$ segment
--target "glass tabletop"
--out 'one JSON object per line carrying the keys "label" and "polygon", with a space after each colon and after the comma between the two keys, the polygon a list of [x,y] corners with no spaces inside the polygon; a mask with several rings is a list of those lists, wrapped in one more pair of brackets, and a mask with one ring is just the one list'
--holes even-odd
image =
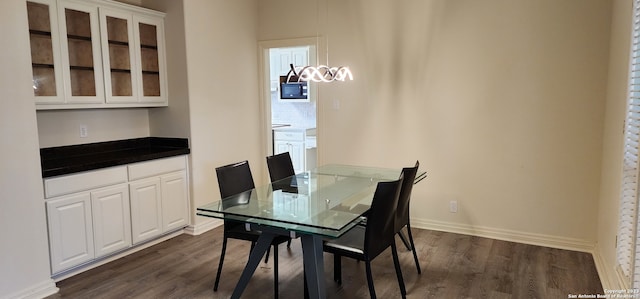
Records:
{"label": "glass tabletop", "polygon": [[360,217],[368,210],[378,182],[383,181],[394,180],[399,177],[401,170],[343,165],[325,165],[308,172],[302,173],[235,195],[198,207],[197,215],[226,219],[236,220],[254,224],[267,225],[297,232],[318,234],[330,237],[337,237],[357,224]]}

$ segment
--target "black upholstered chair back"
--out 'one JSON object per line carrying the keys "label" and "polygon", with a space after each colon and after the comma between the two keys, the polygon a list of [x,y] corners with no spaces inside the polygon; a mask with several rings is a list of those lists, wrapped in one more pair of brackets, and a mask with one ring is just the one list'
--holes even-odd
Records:
{"label": "black upholstered chair back", "polygon": [[419,161],[416,161],[415,167],[403,168],[401,176],[403,177],[403,180],[398,201],[397,210],[397,216],[395,226],[397,232],[409,223],[409,207],[410,199],[415,178],[416,177],[419,165]]}
{"label": "black upholstered chair back", "polygon": [[278,181],[290,176],[295,175],[295,173],[291,158],[289,152],[283,153],[267,157],[266,159],[270,177],[272,183],[273,182]]}
{"label": "black upholstered chair back", "polygon": [[391,245],[394,241],[394,237],[396,233],[395,226],[396,211],[400,189],[403,179],[402,175],[397,181],[383,182],[379,182],[376,189],[371,205],[366,228],[364,243],[364,251],[370,260],[374,258]]}
{"label": "black upholstered chair back", "polygon": [[248,161],[244,161],[227,165],[216,168],[216,171],[221,198],[223,198],[243,192],[250,190],[255,188],[254,182]]}

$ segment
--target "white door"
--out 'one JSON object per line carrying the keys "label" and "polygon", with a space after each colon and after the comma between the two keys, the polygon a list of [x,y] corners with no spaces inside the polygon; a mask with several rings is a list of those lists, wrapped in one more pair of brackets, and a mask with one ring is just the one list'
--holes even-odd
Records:
{"label": "white door", "polygon": [[[289,63],[302,66],[309,64],[315,65],[318,59],[317,51],[319,44],[325,43],[323,38],[312,37],[314,38],[301,38],[282,40],[263,41],[259,42],[259,48],[261,92],[261,108],[265,121],[262,135],[265,142],[263,152],[266,156],[290,150],[281,149],[283,145],[273,138],[273,124],[288,124],[296,126],[283,116],[291,116],[284,111],[288,108],[284,105],[297,105],[296,109],[303,109],[305,121],[300,127],[309,128],[318,127],[319,120],[316,99],[318,95],[317,84],[311,84],[308,91],[309,99],[305,102],[284,101],[279,100],[278,76],[286,74],[289,70]],[[317,165],[316,157],[321,155],[307,155],[314,161],[306,161],[305,147],[303,147],[298,157],[303,157],[301,162],[292,162],[297,166],[296,171],[302,171],[305,165]],[[268,179],[267,170],[264,166],[265,177]],[[286,53],[281,55],[281,51]]]}

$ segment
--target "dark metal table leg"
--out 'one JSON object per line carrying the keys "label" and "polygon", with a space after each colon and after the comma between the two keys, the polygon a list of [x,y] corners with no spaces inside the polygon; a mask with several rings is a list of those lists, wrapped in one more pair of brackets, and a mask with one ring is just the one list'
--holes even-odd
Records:
{"label": "dark metal table leg", "polygon": [[322,299],[326,298],[326,291],[324,279],[324,268],[322,244],[322,237],[315,235],[302,235],[301,237],[303,252],[304,269],[310,298],[318,298]]}
{"label": "dark metal table leg", "polygon": [[262,232],[259,237],[257,242],[250,255],[246,265],[236,286],[231,297],[233,299],[239,299],[256,269],[262,258],[270,247],[275,235],[271,233],[267,232]]}

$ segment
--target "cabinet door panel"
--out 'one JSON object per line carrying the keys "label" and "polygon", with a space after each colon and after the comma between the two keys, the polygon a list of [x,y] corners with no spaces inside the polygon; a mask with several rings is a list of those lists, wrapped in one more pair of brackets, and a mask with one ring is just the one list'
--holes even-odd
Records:
{"label": "cabinet door panel", "polygon": [[67,54],[62,56],[63,73],[65,84],[65,98],[67,103],[104,103],[104,86],[102,68],[102,51],[100,45],[98,10],[97,6],[74,1],[58,1],[58,15],[60,31],[65,35],[61,43],[62,52]]}
{"label": "cabinet door panel", "polygon": [[129,196],[128,186],[124,184],[114,187],[112,187],[91,193],[92,213],[93,217],[94,239],[96,258],[131,246],[131,226]]}
{"label": "cabinet door panel", "polygon": [[182,171],[175,173],[166,175],[161,177],[162,192],[163,226],[165,232],[175,229],[184,227],[188,224],[189,214],[186,171]]}
{"label": "cabinet door panel", "polygon": [[289,142],[290,146],[290,150],[289,150],[293,166],[294,166],[294,171],[297,173],[304,172],[305,170],[305,150],[304,143],[302,142]]}
{"label": "cabinet door panel", "polygon": [[136,46],[137,75],[141,84],[139,93],[140,101],[145,102],[167,102],[167,97],[165,53],[163,18],[157,18],[138,16],[134,16],[134,31]]}
{"label": "cabinet door panel", "polygon": [[101,28],[106,28],[101,31],[103,59],[103,66],[105,71],[106,103],[134,103],[138,102],[138,82],[136,77],[131,74],[137,74],[137,65],[135,62],[134,39],[133,20],[133,14],[130,12],[110,9],[100,8],[100,20]]}
{"label": "cabinet door panel", "polygon": [[58,32],[58,21],[55,0],[31,0],[26,2],[27,6],[32,65],[33,85],[36,104],[55,104],[64,103],[64,96],[60,50],[60,40]]}
{"label": "cabinet door panel", "polygon": [[160,178],[151,178],[130,183],[131,216],[132,234],[133,243],[137,243],[144,240],[154,237],[162,233],[162,214]]}
{"label": "cabinet door panel", "polygon": [[277,154],[287,152],[290,154],[295,173],[305,172],[305,151],[304,142],[288,141],[284,141],[276,140],[274,143],[275,150],[274,154]]}
{"label": "cabinet door panel", "polygon": [[275,141],[274,142],[274,155],[277,154],[288,152],[290,151],[289,144],[287,141],[281,141],[277,140]]}
{"label": "cabinet door panel", "polygon": [[89,192],[74,195],[61,197],[57,199],[50,200],[46,202],[51,256],[52,273],[56,273],[90,260],[94,258],[94,251],[93,232],[91,208],[91,201]]}

